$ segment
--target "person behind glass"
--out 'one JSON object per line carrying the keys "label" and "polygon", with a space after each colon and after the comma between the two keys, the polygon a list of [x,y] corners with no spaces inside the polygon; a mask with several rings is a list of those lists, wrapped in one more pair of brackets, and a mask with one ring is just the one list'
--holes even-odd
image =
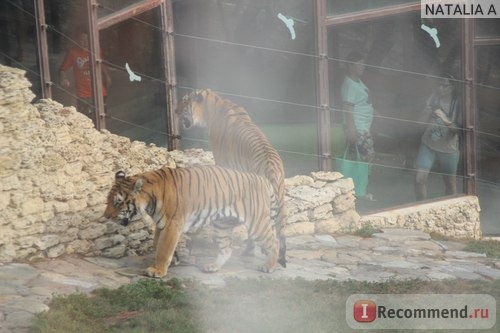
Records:
{"label": "person behind glass", "polygon": [[[59,70],[59,77],[60,83],[63,88],[69,88],[70,83],[66,75],[67,70],[72,69],[74,80],[75,89],[77,97],[77,103],[76,107],[78,111],[88,116],[95,122],[94,116],[93,105],[92,79],[90,65],[90,55],[88,34],[84,28],[80,27],[76,29],[77,33],[76,38],[77,45],[68,49]],[[105,102],[107,94],[107,89],[111,83],[111,79],[108,73],[106,66],[102,64],[103,85],[102,89]]]}
{"label": "person behind glass", "polygon": [[[361,79],[365,70],[364,57],[360,52],[352,51],[346,57],[348,71],[341,88],[341,93],[345,118],[347,144],[351,147],[356,147],[360,155],[362,161],[371,163],[375,155],[373,140],[371,133],[371,128],[373,120],[374,110],[368,88]],[[364,194],[362,198],[373,200],[372,194]]]}
{"label": "person behind glass", "polygon": [[456,182],[456,175],[459,159],[459,136],[462,113],[460,99],[456,82],[451,74],[445,74],[441,80],[439,86],[435,92],[429,97],[425,111],[429,114],[429,118],[427,127],[422,137],[420,146],[416,161],[415,193],[417,200],[425,200],[427,197],[427,182],[429,173],[436,161],[439,163],[443,177],[446,195],[453,195],[457,193]]}

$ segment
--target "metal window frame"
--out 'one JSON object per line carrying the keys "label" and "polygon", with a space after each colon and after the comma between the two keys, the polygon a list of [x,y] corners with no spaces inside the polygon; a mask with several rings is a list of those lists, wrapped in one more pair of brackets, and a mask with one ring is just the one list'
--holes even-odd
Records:
{"label": "metal window frame", "polygon": [[357,22],[358,23],[362,21],[371,20],[385,17],[395,15],[417,11],[420,11],[420,1],[417,3],[403,4],[391,6],[382,7],[370,10],[361,11],[338,15],[329,16],[325,18],[325,24],[328,26],[332,26]]}
{"label": "metal window frame", "polygon": [[48,27],[46,23],[45,17],[44,0],[35,0],[34,4],[35,6],[36,31],[37,37],[37,45],[38,55],[40,70],[40,75],[42,95],[45,98],[52,98],[52,87],[53,83],[51,79],[50,73],[49,58],[47,36],[47,29]]}
{"label": "metal window frame", "polygon": [[97,0],[87,0],[87,10],[88,20],[89,38],[90,58],[92,81],[92,86],[94,105],[94,117],[97,130],[106,129],[104,102],[102,82],[102,63],[99,36],[99,30],[97,26],[98,6]]}
{"label": "metal window frame", "polygon": [[317,119],[317,131],[318,153],[319,159],[318,161],[320,170],[332,170],[331,155],[331,115],[329,105],[329,86],[328,53],[328,38],[327,25],[325,21],[327,9],[326,0],[316,0],[314,9],[315,13],[315,34],[316,50],[318,57],[316,61],[316,90],[318,112]]}
{"label": "metal window frame", "polygon": [[477,195],[477,182],[476,131],[476,90],[473,83],[476,82],[476,68],[475,64],[476,54],[476,48],[474,44],[475,26],[475,19],[462,19],[463,24],[462,31],[462,65],[464,77],[466,84],[464,91],[463,102],[464,121],[463,125],[465,129],[464,138],[464,172],[466,176],[465,181],[465,190],[466,194],[473,195]]}

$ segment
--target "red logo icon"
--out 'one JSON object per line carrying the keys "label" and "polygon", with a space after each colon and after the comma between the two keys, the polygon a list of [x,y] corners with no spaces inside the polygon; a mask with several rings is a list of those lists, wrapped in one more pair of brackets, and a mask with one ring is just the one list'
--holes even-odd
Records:
{"label": "red logo icon", "polygon": [[354,319],[358,322],[373,322],[376,318],[376,305],[373,301],[369,300],[359,300],[354,303],[353,313]]}

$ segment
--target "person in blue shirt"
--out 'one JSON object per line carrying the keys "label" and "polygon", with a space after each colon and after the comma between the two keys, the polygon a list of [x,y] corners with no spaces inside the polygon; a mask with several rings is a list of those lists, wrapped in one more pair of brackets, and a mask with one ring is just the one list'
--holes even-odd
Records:
{"label": "person in blue shirt", "polygon": [[[350,148],[356,146],[360,155],[362,161],[370,163],[373,159],[375,155],[373,140],[371,132],[373,117],[375,111],[372,103],[369,89],[364,83],[361,78],[365,70],[364,57],[361,53],[352,50],[346,58],[348,72],[343,82],[341,89],[341,93],[345,118],[346,132],[346,140]],[[368,199],[373,200],[372,194],[365,194],[363,190],[361,196]]]}
{"label": "person in blue shirt", "polygon": [[435,92],[429,97],[425,111],[429,118],[427,127],[422,137],[418,155],[416,159],[416,163],[415,192],[417,200],[425,200],[427,197],[427,181],[429,173],[435,163],[438,162],[442,173],[444,182],[446,195],[453,195],[457,193],[456,180],[456,176],[460,154],[459,151],[459,141],[460,125],[462,121],[462,110],[460,100],[460,96],[457,83],[451,74],[444,74],[440,81],[439,86]]}

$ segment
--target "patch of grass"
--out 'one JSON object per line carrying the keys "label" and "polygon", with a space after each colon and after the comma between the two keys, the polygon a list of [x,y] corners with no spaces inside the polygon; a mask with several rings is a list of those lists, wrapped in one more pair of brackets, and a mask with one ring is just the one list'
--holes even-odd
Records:
{"label": "patch of grass", "polygon": [[368,223],[364,223],[360,229],[356,230],[353,234],[364,238],[369,238],[373,236],[373,234],[382,232],[381,231],[381,230],[375,227]]}
{"label": "patch of grass", "polygon": [[466,251],[474,252],[479,253],[484,253],[488,257],[500,259],[500,242],[495,240],[480,240],[476,241],[469,241],[466,245],[464,249]]}
{"label": "patch of grass", "polygon": [[[135,283],[123,286],[115,290],[103,288],[95,290],[92,294],[88,295],[78,293],[65,296],[56,296],[51,300],[50,311],[39,314],[35,317],[31,332],[49,332],[59,333],[76,332],[80,333],[93,332],[196,332],[195,322],[191,320],[190,315],[192,311],[191,304],[188,300],[186,289],[179,280],[173,279],[167,282],[162,280],[142,279]],[[160,315],[162,320],[157,320]]]}
{"label": "patch of grass", "polygon": [[475,240],[457,239],[434,232],[429,234],[433,240],[442,241],[451,241],[463,244],[465,245],[463,249],[465,251],[473,252],[478,253],[482,253],[486,254],[486,256],[491,258],[500,259],[500,241],[494,240]]}
{"label": "patch of grass", "polygon": [[[500,280],[488,281],[455,280],[451,281],[430,281],[414,280],[373,283],[354,281],[340,282],[332,280],[324,281],[253,279],[242,280],[233,278],[227,280],[225,287],[214,289],[193,281],[171,280],[167,282],[147,279],[113,290],[101,289],[88,296],[81,294],[54,297],[48,312],[37,315],[32,327],[31,332],[191,332],[243,333],[258,332],[354,332],[347,325],[345,303],[349,296],[356,293],[384,293],[405,294],[426,293],[439,294],[462,293],[474,293],[489,294],[496,298],[500,297]],[[497,326],[491,330],[482,332],[497,332]]]}
{"label": "patch of grass", "polygon": [[457,241],[457,240],[449,236],[447,236],[443,234],[436,232],[430,232],[429,236],[430,234],[431,239],[438,241]]}

